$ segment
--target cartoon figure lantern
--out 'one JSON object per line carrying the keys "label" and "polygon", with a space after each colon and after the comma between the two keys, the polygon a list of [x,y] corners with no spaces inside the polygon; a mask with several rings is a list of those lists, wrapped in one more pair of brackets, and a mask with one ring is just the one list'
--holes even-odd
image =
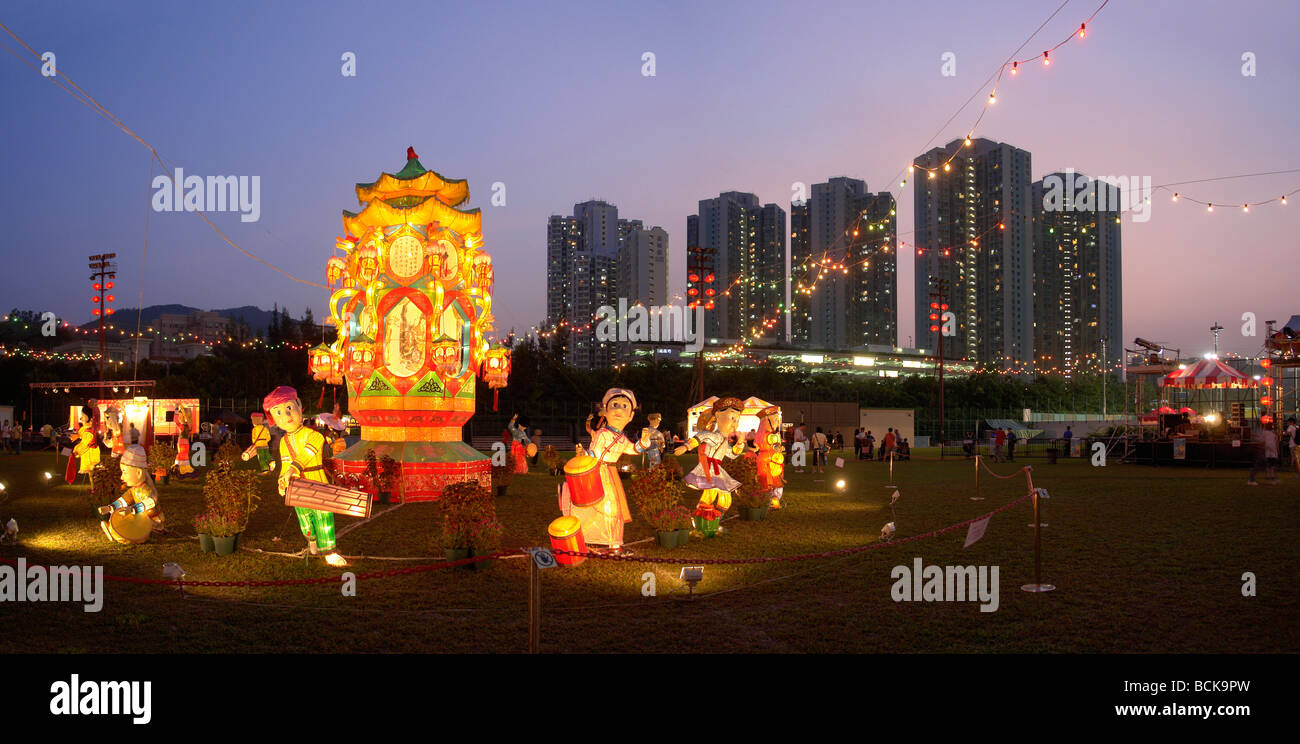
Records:
{"label": "cartoon figure lantern", "polygon": [[[641,454],[649,445],[648,430],[643,430],[637,440],[624,431],[630,423],[637,407],[635,395],[628,389],[612,388],[605,393],[602,403],[603,426],[593,434],[589,447],[576,446],[576,455],[565,465],[565,481],[560,494],[560,507],[563,515],[575,517],[580,521],[582,533],[586,546],[600,545],[615,553],[622,551],[624,525],[632,518],[615,464],[623,454]],[[558,529],[554,522],[551,529]]]}
{"label": "cartoon figure lantern", "polygon": [[483,247],[480,211],[459,209],[469,196],[467,182],[446,180],[421,165],[415,152],[408,147],[406,166],[396,174],[383,173],[375,182],[355,185],[361,211],[343,213],[344,235],[335,242],[345,256],[333,256],[327,264],[327,279],[341,281],[329,300],[329,322],[339,329],[337,342],[313,350],[309,363],[314,377],[346,383],[349,412],[361,424],[361,441],[335,457],[335,466],[347,473],[364,473],[369,451],[401,462],[402,500],[432,500],[450,483],[476,480],[486,487],[490,480],[490,461],[462,441],[461,428],[475,411],[475,377],[482,376],[495,389],[504,385],[509,351],[489,352],[487,336],[492,329],[492,264]]}
{"label": "cartoon figure lantern", "polygon": [[108,518],[101,522],[101,528],[109,539],[122,544],[137,544],[146,542],[152,533],[164,531],[165,517],[158,503],[158,495],[152,480],[147,473],[148,466],[145,451],[142,446],[134,444],[124,448],[120,461],[122,481],[127,488],[125,493],[111,504],[99,507],[99,514]]}

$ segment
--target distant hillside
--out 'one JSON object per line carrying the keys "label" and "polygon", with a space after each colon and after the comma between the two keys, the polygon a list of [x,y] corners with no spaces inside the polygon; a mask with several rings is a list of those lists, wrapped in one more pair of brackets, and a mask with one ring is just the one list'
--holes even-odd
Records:
{"label": "distant hillside", "polygon": [[[212,310],[223,317],[247,323],[253,334],[264,334],[269,327],[273,313],[269,310],[264,310],[255,306],[243,306],[234,308]],[[164,314],[178,314],[187,315],[201,309],[178,304],[165,304],[145,307],[141,317],[141,324],[146,327]],[[137,309],[128,307],[116,308],[113,319],[123,327],[132,327],[135,322]],[[98,325],[96,319],[79,326],[84,329],[93,329]]]}

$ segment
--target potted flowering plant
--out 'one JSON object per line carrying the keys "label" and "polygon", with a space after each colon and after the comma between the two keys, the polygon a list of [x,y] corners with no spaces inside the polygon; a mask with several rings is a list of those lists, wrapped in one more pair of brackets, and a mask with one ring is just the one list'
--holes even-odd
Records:
{"label": "potted flowering plant", "polygon": [[502,528],[497,518],[494,500],[490,492],[475,480],[447,485],[442,492],[443,522],[440,539],[447,560],[452,561],[493,552],[499,547]]}
{"label": "potted flowering plant", "polygon": [[200,537],[200,548],[207,552],[209,544],[218,555],[230,555],[238,546],[239,537],[246,528],[249,517],[255,509],[260,496],[258,492],[258,473],[252,469],[234,469],[230,460],[220,460],[208,472],[203,488],[205,510],[194,518],[194,526]]}
{"label": "potted flowering plant", "polygon": [[762,521],[766,516],[770,507],[771,495],[770,490],[763,488],[757,479],[757,462],[754,454],[747,454],[728,465],[728,473],[742,484],[732,493],[743,521]]}
{"label": "potted flowering plant", "polygon": [[542,459],[551,475],[556,477],[559,473],[560,463],[560,457],[558,452],[553,445],[547,445],[543,451]]}
{"label": "potted flowering plant", "polygon": [[156,479],[164,485],[168,483],[169,478],[168,473],[174,465],[177,453],[175,446],[162,442],[155,442],[149,449],[147,453],[147,462]]}
{"label": "potted flowering plant", "polygon": [[699,503],[692,514],[696,528],[707,538],[715,537],[721,521],[722,512],[711,504]]}
{"label": "potted flowering plant", "polygon": [[391,504],[391,495],[399,490],[401,482],[400,466],[391,455],[385,455],[380,459],[378,481],[380,502],[384,504]]}
{"label": "potted flowering plant", "polygon": [[[639,514],[654,530],[661,546],[670,548],[685,544],[689,539],[690,512],[680,503],[685,488],[680,482],[674,479],[671,468],[661,464],[654,467],[638,471],[632,475],[626,490],[628,497]],[[681,532],[683,516],[686,522],[684,540]]]}
{"label": "potted flowering plant", "polygon": [[495,493],[498,498],[505,496],[512,477],[511,469],[507,466],[497,466],[493,465],[491,469],[491,478]]}

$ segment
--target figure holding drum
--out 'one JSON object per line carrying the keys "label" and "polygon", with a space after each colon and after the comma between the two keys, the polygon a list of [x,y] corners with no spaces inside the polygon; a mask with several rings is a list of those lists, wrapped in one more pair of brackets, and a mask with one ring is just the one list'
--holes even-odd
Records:
{"label": "figure holding drum", "polygon": [[99,507],[98,512],[109,517],[101,525],[105,535],[115,542],[126,544],[146,543],[151,533],[164,531],[164,515],[158,503],[158,496],[152,480],[147,472],[146,452],[142,446],[135,444],[125,447],[120,459],[122,480],[128,490],[111,504]]}
{"label": "figure holding drum", "polygon": [[[280,495],[284,495],[292,478],[304,478],[321,483],[328,483],[323,464],[324,436],[303,424],[302,407],[296,389],[281,385],[264,398],[263,407],[275,425],[284,431],[279,450],[282,465],[278,482]],[[302,534],[307,539],[309,553],[314,556],[324,552],[324,560],[329,566],[344,567],[349,564],[336,550],[334,521],[332,512],[304,507],[294,507]]]}
{"label": "figure holding drum", "polygon": [[617,462],[623,454],[641,454],[650,445],[648,431],[643,431],[639,441],[631,441],[624,430],[632,419],[638,404],[632,391],[613,387],[605,393],[602,402],[603,426],[595,430],[589,447],[577,446],[577,455],[565,465],[565,484],[561,491],[561,510],[567,516],[577,517],[582,522],[582,532],[586,545],[606,545],[611,552],[622,553],[624,525],[632,518],[616,467]]}

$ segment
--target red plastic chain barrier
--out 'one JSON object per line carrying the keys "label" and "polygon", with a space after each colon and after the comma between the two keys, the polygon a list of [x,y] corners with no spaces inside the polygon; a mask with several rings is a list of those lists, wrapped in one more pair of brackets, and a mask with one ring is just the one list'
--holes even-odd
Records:
{"label": "red plastic chain barrier", "polygon": [[1029,478],[1028,473],[1032,470],[1031,466],[1026,465],[1019,470],[1007,475],[1000,475],[988,468],[984,461],[984,457],[977,457],[977,461],[983,469],[995,478],[1004,479],[1009,479],[1023,473]]}
{"label": "red plastic chain barrier", "polygon": [[730,559],[666,558],[644,557],[572,551],[552,548],[552,553],[571,556],[619,561],[630,563],[669,564],[731,565],[788,562],[793,562],[811,559],[843,556],[902,544],[950,532],[995,515],[1027,500],[1033,496],[1033,491],[990,512],[959,523],[924,533],[886,542],[879,542],[838,550],[788,556]]}

